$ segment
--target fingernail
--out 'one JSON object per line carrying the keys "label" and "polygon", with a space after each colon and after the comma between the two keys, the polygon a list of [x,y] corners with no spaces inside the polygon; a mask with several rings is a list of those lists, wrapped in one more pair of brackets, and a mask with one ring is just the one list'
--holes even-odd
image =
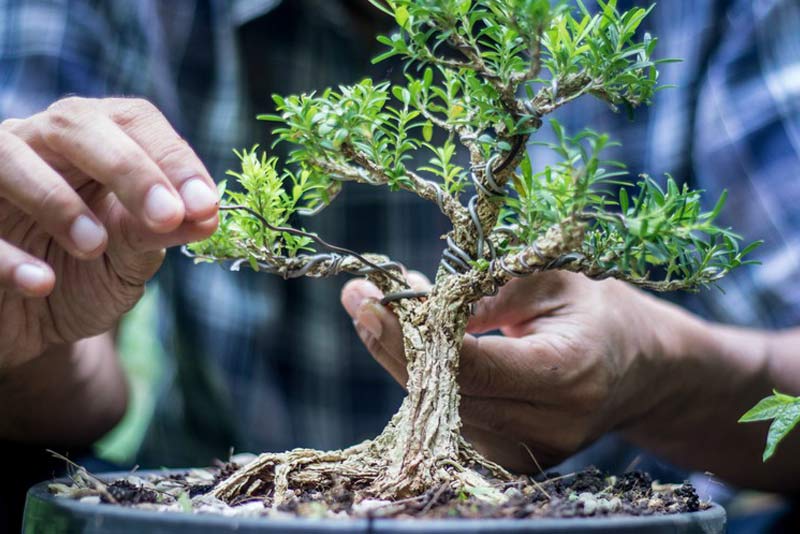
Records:
{"label": "fingernail", "polygon": [[195,213],[205,213],[213,209],[217,204],[219,200],[217,193],[210,188],[201,178],[194,178],[187,181],[182,187],[180,192],[185,206],[188,211]]}
{"label": "fingernail", "polygon": [[103,227],[102,227],[86,215],[80,215],[74,221],[70,229],[70,237],[77,248],[84,253],[90,253],[98,249],[104,242],[106,238],[106,233]]}
{"label": "fingernail", "polygon": [[147,215],[153,222],[160,223],[170,221],[180,214],[181,207],[180,202],[162,185],[159,184],[152,187],[148,193],[145,202],[145,211]]}
{"label": "fingernail", "polygon": [[383,329],[382,324],[375,306],[373,302],[367,302],[359,309],[356,321],[356,324],[361,327],[375,339],[380,339]]}
{"label": "fingernail", "polygon": [[36,292],[49,283],[50,279],[49,273],[43,268],[34,264],[26,263],[17,267],[14,272],[14,277],[17,284],[27,291]]}

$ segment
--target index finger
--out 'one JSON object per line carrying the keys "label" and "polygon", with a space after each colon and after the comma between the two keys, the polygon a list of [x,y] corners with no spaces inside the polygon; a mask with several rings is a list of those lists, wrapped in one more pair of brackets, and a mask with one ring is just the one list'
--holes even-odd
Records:
{"label": "index finger", "polygon": [[219,201],[215,183],[200,159],[186,141],[180,136],[162,113],[151,103],[143,99],[110,98],[101,100],[102,108],[116,124],[147,153],[179,192],[186,208],[187,219],[191,221],[204,221],[215,215]]}
{"label": "index finger", "polygon": [[47,111],[35,116],[34,120],[40,137],[49,148],[63,157],[83,173],[110,189],[130,213],[146,222],[152,230],[162,233],[170,232],[180,225],[185,215],[185,210],[174,186],[155,163],[134,140],[129,137],[106,115],[98,108],[97,102],[74,97],[55,102]]}

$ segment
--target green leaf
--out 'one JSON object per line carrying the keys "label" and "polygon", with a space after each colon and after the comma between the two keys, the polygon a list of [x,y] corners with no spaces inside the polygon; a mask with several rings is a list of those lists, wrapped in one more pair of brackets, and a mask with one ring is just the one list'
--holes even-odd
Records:
{"label": "green leaf", "polygon": [[763,399],[741,417],[739,422],[752,422],[768,420],[773,420],[769,428],[766,445],[762,458],[764,462],[773,456],[779,443],[795,428],[800,420],[800,398],[787,395],[774,391],[772,395]]}
{"label": "green leaf", "polygon": [[333,137],[332,144],[335,149],[339,149],[344,142],[348,137],[349,133],[346,129],[342,128],[342,129],[337,130]]}
{"label": "green leaf", "polygon": [[743,256],[745,256],[751,253],[762,245],[763,245],[764,241],[763,240],[759,240],[754,242],[753,242],[748,245],[743,249],[742,250],[740,254]]}
{"label": "green leaf", "polygon": [[423,79],[423,87],[426,89],[430,88],[432,84],[433,80],[433,70],[429,67],[427,67],[424,72]]}
{"label": "green leaf", "polygon": [[408,9],[404,6],[399,6],[395,12],[395,19],[397,23],[401,28],[405,28],[407,23],[409,19],[409,14]]}
{"label": "green leaf", "polygon": [[767,438],[767,443],[762,457],[762,461],[766,461],[773,456],[779,443],[795,428],[800,420],[800,405],[794,405],[791,409],[787,409],[780,414],[775,418],[770,426]]}
{"label": "green leaf", "polygon": [[177,500],[179,506],[184,513],[192,513],[193,509],[192,501],[187,492],[181,492]]}
{"label": "green leaf", "polygon": [[800,400],[793,397],[775,392],[772,396],[767,397],[763,399],[752,408],[742,415],[738,422],[748,422],[766,420],[772,419],[776,417],[794,403],[800,402]]}
{"label": "green leaf", "polygon": [[433,124],[428,120],[423,126],[422,130],[423,138],[426,142],[430,142],[432,138],[433,134]]}
{"label": "green leaf", "polygon": [[624,215],[628,212],[629,204],[629,196],[626,189],[624,188],[620,188],[619,195],[619,201],[621,213]]}
{"label": "green leaf", "polygon": [[711,213],[710,218],[712,219],[716,219],[724,206],[728,196],[728,191],[724,190],[721,195]]}

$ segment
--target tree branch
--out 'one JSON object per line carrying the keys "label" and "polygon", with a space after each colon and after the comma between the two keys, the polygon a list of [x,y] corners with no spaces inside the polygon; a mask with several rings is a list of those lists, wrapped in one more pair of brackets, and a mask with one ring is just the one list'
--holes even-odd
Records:
{"label": "tree branch", "polygon": [[[551,228],[532,244],[510,254],[497,258],[491,262],[488,271],[488,283],[481,286],[482,296],[492,293],[500,286],[504,285],[514,278],[526,277],[539,272],[550,270],[565,270],[582,274],[589,278],[600,280],[612,278],[653,291],[661,292],[696,289],[700,283],[712,283],[722,278],[729,271],[724,269],[703,279],[694,278],[654,280],[649,277],[649,273],[643,276],[625,273],[615,268],[608,269],[600,266],[596,257],[586,254],[582,246],[583,240],[583,225],[558,225]],[[565,230],[570,233],[565,235]]]}
{"label": "tree branch", "polygon": [[[468,41],[454,28],[453,27],[448,40],[452,46],[466,57],[474,67],[473,69],[491,85],[500,95],[501,101],[508,111],[517,117],[524,113],[524,110],[515,96],[516,85],[510,83],[504,84],[499,75],[486,65],[475,37],[470,32]],[[468,21],[462,20],[464,27],[469,28]]]}
{"label": "tree branch", "polygon": [[[422,177],[410,170],[406,170],[406,177],[410,180],[411,186],[401,183],[399,184],[402,189],[416,194],[426,200],[434,202],[438,205],[443,214],[449,218],[453,226],[468,224],[469,218],[468,212],[458,200],[446,191],[437,183]],[[373,185],[384,185],[389,183],[390,179],[383,168],[349,145],[342,145],[342,153],[351,161],[357,164],[372,177],[373,181],[361,179],[362,183],[369,183]],[[359,174],[355,168],[350,167],[352,173]]]}
{"label": "tree branch", "polygon": [[[220,206],[220,211],[244,211],[257,219],[263,225],[272,231],[286,233],[311,239],[316,243],[337,254],[339,258],[351,257],[361,263],[358,269],[363,271],[365,267],[380,272],[398,284],[409,287],[406,281],[390,272],[389,268],[393,268],[402,272],[402,268],[397,263],[387,262],[390,267],[386,268],[371,261],[366,257],[354,251],[328,243],[317,235],[290,227],[278,226],[273,225],[258,212],[246,206],[238,205]],[[315,273],[324,271],[324,266],[335,275],[342,270],[337,270],[334,266],[341,266],[341,262],[336,261],[337,255],[317,255],[313,256],[303,255],[292,257],[277,256],[270,253],[266,254],[255,253],[254,257],[266,260],[266,267],[281,269],[288,273],[288,270],[298,270],[303,272],[292,277],[304,276],[313,271]],[[220,260],[237,260],[242,258],[215,258],[209,257],[205,259]],[[330,256],[328,266],[319,256]],[[382,255],[378,258],[385,259]]]}
{"label": "tree branch", "polygon": [[437,116],[429,110],[425,104],[417,99],[415,103],[415,107],[421,114],[425,118],[439,128],[458,136],[460,143],[468,149],[472,149],[474,145],[475,132],[462,124],[452,124]]}
{"label": "tree branch", "polygon": [[303,277],[318,278],[326,278],[345,273],[356,275],[367,276],[383,289],[388,288],[408,287],[407,283],[391,273],[390,270],[402,271],[400,264],[391,261],[385,256],[373,254],[365,254],[362,258],[368,257],[368,264],[353,256],[345,256],[335,253],[307,255],[303,254],[292,257],[269,255],[260,255],[258,251],[248,250],[247,257],[219,257],[191,253],[184,245],[181,250],[184,255],[193,259],[217,262],[232,262],[230,270],[239,271],[243,265],[250,267],[257,271],[280,275],[285,279],[291,279]]}
{"label": "tree branch", "polygon": [[522,83],[533,80],[538,76],[541,69],[541,56],[542,48],[541,44],[542,34],[544,30],[544,26],[539,26],[533,37],[529,41],[528,45],[530,60],[529,69],[525,72],[513,74],[510,81],[517,87]]}

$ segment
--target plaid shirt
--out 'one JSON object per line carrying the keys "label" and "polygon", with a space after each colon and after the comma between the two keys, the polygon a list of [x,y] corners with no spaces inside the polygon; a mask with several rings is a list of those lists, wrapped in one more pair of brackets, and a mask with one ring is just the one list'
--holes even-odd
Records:
{"label": "plaid shirt", "polygon": [[[354,80],[369,71],[370,41],[353,32],[352,1],[279,0],[106,0],[0,0],[0,118],[28,116],[68,93],[90,96],[138,95],[152,100],[196,149],[215,177],[234,164],[229,149],[269,140],[252,119],[255,112],[269,110],[268,93],[303,91]],[[794,0],[672,0],[659,4],[650,19],[650,31],[660,38],[660,55],[686,58],[683,63],[663,65],[662,79],[679,87],[660,93],[651,109],[637,112],[634,122],[610,113],[605,107],[587,100],[558,112],[565,123],[612,131],[625,145],[615,157],[629,162],[632,171],[658,175],[668,170],[717,196],[724,187],[731,192],[725,220],[749,238],[768,241],[756,256],[764,265],[739,271],[722,284],[727,292],[707,291],[685,303],[712,318],[756,326],[776,327],[800,324],[800,202],[800,39],[800,8]],[[397,406],[402,392],[364,351],[337,299],[342,280],[283,280],[246,271],[232,275],[215,266],[195,266],[172,251],[161,273],[161,332],[168,355],[168,376],[142,456],[142,464],[203,464],[234,446],[239,450],[279,450],[296,446],[339,447],[378,433]],[[410,195],[351,186],[310,225],[331,241],[359,250],[379,250],[431,275],[442,247],[437,238],[448,229],[434,208]],[[549,155],[536,153],[536,162],[543,163]]]}

